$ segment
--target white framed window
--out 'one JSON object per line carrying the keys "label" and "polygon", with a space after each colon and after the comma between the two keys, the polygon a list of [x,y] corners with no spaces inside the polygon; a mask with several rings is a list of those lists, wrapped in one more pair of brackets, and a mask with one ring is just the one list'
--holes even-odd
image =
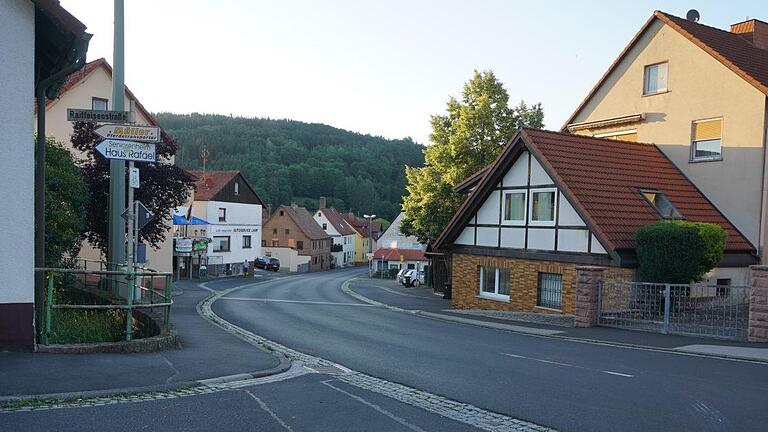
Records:
{"label": "white framed window", "polygon": [[239,184],[240,183],[236,182],[234,184],[234,195],[239,195]]}
{"label": "white framed window", "polygon": [[722,117],[715,119],[693,121],[691,152],[691,161],[714,161],[722,159]]}
{"label": "white framed window", "polygon": [[108,100],[102,98],[92,97],[92,109],[95,110],[104,110],[104,111],[108,110]]}
{"label": "white framed window", "polygon": [[226,208],[218,208],[218,221],[221,222],[226,222]]}
{"label": "white framed window", "polygon": [[669,89],[667,88],[668,68],[668,63],[665,62],[645,66],[644,71],[644,79],[643,94],[648,95],[665,92]]}
{"label": "white framed window", "polygon": [[230,252],[230,236],[213,236],[213,252]]}
{"label": "white framed window", "polygon": [[554,226],[555,222],[555,214],[557,203],[557,188],[546,188],[544,189],[532,189],[530,192],[531,196],[529,208],[529,225],[548,226]]}
{"label": "white framed window", "polygon": [[503,201],[502,222],[506,224],[521,225],[525,225],[525,214],[527,206],[527,191],[505,191]]}
{"label": "white framed window", "polygon": [[508,302],[510,298],[510,275],[508,269],[480,266],[480,277],[479,296],[481,297]]}

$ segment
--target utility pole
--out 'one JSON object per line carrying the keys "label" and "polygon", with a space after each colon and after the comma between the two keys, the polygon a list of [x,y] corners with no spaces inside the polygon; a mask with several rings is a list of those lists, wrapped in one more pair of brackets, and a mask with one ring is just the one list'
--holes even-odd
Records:
{"label": "utility pole", "polygon": [[[371,227],[372,219],[376,217],[375,213],[370,215],[364,213],[364,217],[368,222],[367,226],[368,230],[368,239],[369,249],[368,253],[372,253],[372,236]],[[369,277],[372,277],[373,258],[371,257],[369,260]]]}
{"label": "utility pole", "polygon": [[[116,159],[110,159],[110,177],[108,215],[108,252],[107,261],[121,266],[125,261],[126,249],[125,243],[126,224],[121,215],[126,205],[125,161]],[[114,0],[114,35],[113,58],[112,87],[112,111],[124,111],[124,96],[124,0]]]}

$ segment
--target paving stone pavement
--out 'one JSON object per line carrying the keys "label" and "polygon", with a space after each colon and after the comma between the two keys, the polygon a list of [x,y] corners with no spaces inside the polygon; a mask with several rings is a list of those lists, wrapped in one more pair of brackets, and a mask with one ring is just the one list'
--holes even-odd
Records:
{"label": "paving stone pavement", "polygon": [[542,432],[555,430],[540,425],[490,411],[468,404],[456,401],[434,394],[351,370],[325,359],[305,354],[269,340],[236,326],[221,318],[212,311],[211,306],[217,299],[239,288],[238,287],[214,293],[198,305],[198,312],[213,323],[253,345],[273,350],[291,359],[294,364],[287,372],[263,378],[255,378],[212,384],[203,384],[174,390],[67,400],[46,400],[40,399],[4,405],[0,405],[0,414],[55,409],[91,407],[123,403],[131,403],[194,396],[232,390],[250,386],[274,382],[293,378],[310,373],[320,373],[332,375],[337,379],[356,387],[383,395],[408,405],[416,407],[452,420],[473,426],[481,430],[493,432]]}

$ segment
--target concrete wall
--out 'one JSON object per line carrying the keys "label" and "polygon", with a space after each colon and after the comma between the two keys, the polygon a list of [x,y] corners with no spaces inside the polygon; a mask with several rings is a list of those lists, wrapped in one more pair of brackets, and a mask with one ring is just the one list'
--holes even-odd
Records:
{"label": "concrete wall", "polygon": [[263,251],[266,256],[274,257],[280,260],[281,270],[287,270],[291,272],[308,272],[311,257],[307,255],[299,255],[297,250],[286,247],[264,247]]}
{"label": "concrete wall", "polygon": [[[575,133],[590,135],[628,129],[637,129],[638,141],[657,144],[662,150],[756,247],[764,243],[765,232],[761,234],[761,210],[766,121],[765,114],[766,97],[751,85],[671,28],[656,20],[596,93],[574,119],[574,123],[593,121],[637,113],[645,113],[646,120],[636,123],[608,128],[584,130]],[[722,161],[689,162],[693,120],[722,117]],[[668,92],[643,96],[644,66],[664,61],[668,62]]]}
{"label": "concrete wall", "polygon": [[34,344],[33,310],[34,292],[34,147],[33,127],[35,30],[34,25],[34,5],[28,0],[7,0],[0,3],[0,52],[2,56],[0,68],[0,146],[3,152],[0,173],[0,201],[7,204],[0,206],[0,232],[3,246],[0,250],[0,350],[8,349],[32,350]]}
{"label": "concrete wall", "polygon": [[[82,158],[83,154],[73,150],[70,139],[73,130],[72,125],[66,118],[66,108],[80,108],[91,109],[94,97],[108,100],[108,107],[112,110],[112,82],[111,77],[104,68],[96,68],[91,73],[49,105],[46,110],[46,135],[53,137],[71,151],[75,158]],[[173,271],[173,240],[172,230],[166,233],[165,241],[161,243],[157,249],[147,248],[148,267],[161,271]],[[100,260],[105,259],[100,252],[85,240],[80,256],[87,259]],[[135,112],[137,124],[150,124],[149,120],[139,112]],[[124,110],[131,110],[131,101],[126,92]],[[173,163],[173,159],[169,161]]]}

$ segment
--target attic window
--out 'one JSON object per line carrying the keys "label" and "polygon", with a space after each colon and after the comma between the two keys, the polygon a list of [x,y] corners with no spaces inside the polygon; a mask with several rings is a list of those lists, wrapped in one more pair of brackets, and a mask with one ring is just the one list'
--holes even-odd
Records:
{"label": "attic window", "polygon": [[239,184],[240,183],[236,182],[234,184],[234,195],[239,195]]}
{"label": "attic window", "polygon": [[662,192],[651,190],[641,190],[641,192],[645,198],[664,219],[683,219],[682,215],[672,204]]}

